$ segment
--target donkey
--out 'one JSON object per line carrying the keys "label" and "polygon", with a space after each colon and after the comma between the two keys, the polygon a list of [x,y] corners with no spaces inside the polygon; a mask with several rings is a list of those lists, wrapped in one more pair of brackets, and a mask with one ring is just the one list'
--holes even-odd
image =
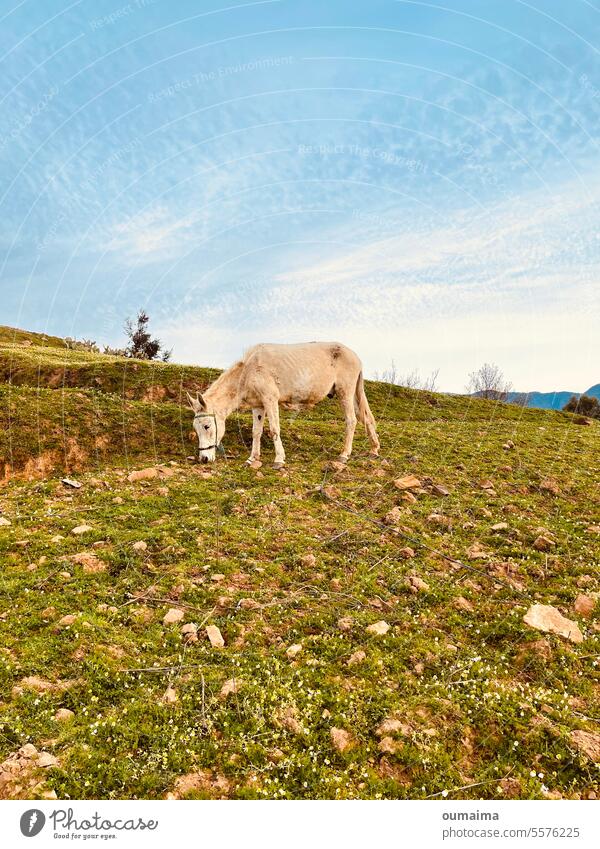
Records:
{"label": "donkey", "polygon": [[371,454],[377,457],[380,447],[375,421],[365,394],[361,362],[353,351],[339,343],[312,342],[297,344],[259,344],[249,349],[240,361],[219,376],[202,395],[194,397],[186,393],[194,414],[193,425],[199,439],[199,457],[202,463],[212,462],[225,432],[225,420],[234,411],[251,409],[253,417],[252,448],[248,463],[260,460],[261,442],[265,416],[269,419],[269,429],[275,448],[275,468],[282,468],[285,463],[285,454],[280,435],[279,406],[294,410],[309,409],[325,397],[337,396],[343,409],[345,418],[345,438],[340,460],[346,463],[351,453],[357,417],[365,427],[371,444]]}

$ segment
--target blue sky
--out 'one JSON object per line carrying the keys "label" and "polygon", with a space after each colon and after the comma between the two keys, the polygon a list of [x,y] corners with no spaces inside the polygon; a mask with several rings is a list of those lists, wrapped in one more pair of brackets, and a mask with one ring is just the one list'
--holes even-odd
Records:
{"label": "blue sky", "polygon": [[496,361],[518,389],[584,389],[600,380],[600,9],[587,0],[382,2],[276,0],[251,3],[149,0],[122,2],[0,0],[0,323],[116,344],[122,341],[122,320],[143,306],[178,361],[226,366],[253,342],[337,339],[356,349],[369,375],[395,364],[399,372],[439,370],[439,386],[461,392],[469,372],[485,361]]}

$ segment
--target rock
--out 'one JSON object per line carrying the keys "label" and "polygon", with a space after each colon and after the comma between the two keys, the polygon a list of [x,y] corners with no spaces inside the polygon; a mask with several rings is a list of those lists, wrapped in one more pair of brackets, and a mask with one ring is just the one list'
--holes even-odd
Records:
{"label": "rock", "polygon": [[128,482],[134,482],[144,480],[148,480],[152,479],[157,478],[159,473],[157,469],[153,467],[149,467],[141,470],[133,470],[127,477]]}
{"label": "rock", "polygon": [[112,503],[119,505],[124,503],[124,499],[120,496],[116,496],[112,499]]}
{"label": "rock", "polygon": [[401,501],[411,504],[417,503],[417,498],[411,491],[407,490],[408,491],[404,491],[400,497]]}
{"label": "rock", "polygon": [[493,525],[492,524],[491,530],[495,532],[499,532],[502,531],[507,530],[509,526],[507,522],[499,522]]}
{"label": "rock", "polygon": [[558,495],[560,493],[560,489],[557,482],[550,478],[545,478],[540,482],[539,486],[540,490],[544,492],[548,492],[554,495]]}
{"label": "rock", "polygon": [[176,608],[172,608],[168,610],[163,619],[163,625],[166,626],[180,622],[184,617],[184,611],[180,609]]}
{"label": "rock", "polygon": [[60,628],[65,628],[69,627],[75,623],[76,619],[76,615],[72,614],[69,614],[64,616],[58,620],[57,625]]}
{"label": "rock", "polygon": [[474,542],[467,550],[467,555],[470,560],[481,559],[488,559],[490,555],[482,546],[479,542]]}
{"label": "rock", "polygon": [[134,542],[132,547],[134,551],[138,552],[139,553],[146,551],[148,547],[147,543],[143,540],[142,540]]}
{"label": "rock", "polygon": [[46,608],[42,611],[41,615],[43,619],[51,619],[55,617],[57,612],[55,607],[51,606]]}
{"label": "rock", "polygon": [[156,491],[158,495],[163,496],[168,496],[170,491],[168,487],[166,486],[159,486]]}
{"label": "rock", "polygon": [[547,551],[552,550],[556,545],[555,541],[549,537],[544,535],[540,535],[533,541],[533,546],[536,550],[543,551]]}
{"label": "rock", "polygon": [[450,517],[442,514],[436,513],[432,513],[427,517],[427,521],[431,524],[437,525],[445,528],[450,529],[452,525],[452,521]]}
{"label": "rock", "polygon": [[66,722],[72,720],[75,716],[74,712],[68,709],[64,708],[59,708],[54,715],[54,719],[59,722]]}
{"label": "rock", "polygon": [[243,598],[239,601],[238,606],[243,609],[252,610],[260,609],[261,605],[255,600],[251,598]]}
{"label": "rock", "polygon": [[416,591],[420,591],[427,592],[430,588],[428,584],[418,576],[409,576],[408,579],[409,585]]}
{"label": "rock", "polygon": [[523,618],[524,623],[531,627],[549,633],[553,633],[566,638],[575,643],[581,643],[584,638],[577,624],[566,618],[555,608],[549,605],[533,604],[529,609]]}
{"label": "rock", "polygon": [[297,656],[302,650],[302,644],[292,644],[286,651],[286,656],[291,659]]}
{"label": "rock", "polygon": [[229,695],[237,694],[241,688],[242,684],[241,680],[232,678],[225,681],[221,688],[220,693],[220,698],[224,700],[228,698]]}
{"label": "rock", "polygon": [[596,600],[591,596],[584,594],[579,594],[575,600],[574,605],[574,611],[586,619],[591,617],[596,605]]}
{"label": "rock", "polygon": [[474,609],[473,604],[465,598],[460,596],[454,600],[453,605],[458,610],[466,612],[472,612]]}
{"label": "rock", "polygon": [[391,626],[383,620],[380,621],[373,623],[366,628],[367,632],[373,634],[377,636],[384,635],[389,631]]}
{"label": "rock", "polygon": [[330,730],[330,736],[332,744],[337,751],[343,753],[351,749],[355,744],[349,732],[344,729],[333,727]]}
{"label": "rock", "polygon": [[181,630],[182,636],[184,640],[187,644],[191,644],[198,641],[198,626],[194,623],[188,623],[183,625]]}
{"label": "rock", "polygon": [[515,446],[514,442],[511,440],[507,440],[501,447],[505,450],[513,450]]}
{"label": "rock", "polygon": [[89,532],[93,530],[92,526],[86,524],[82,524],[72,529],[71,533],[75,535],[81,535]]}
{"label": "rock", "polygon": [[166,690],[162,697],[162,702],[166,704],[175,704],[178,700],[178,695],[175,689],[170,685]]}
{"label": "rock", "polygon": [[215,625],[207,625],[206,628],[206,633],[212,647],[217,648],[221,648],[225,646],[225,642],[219,628]]}
{"label": "rock", "polygon": [[415,556],[415,552],[410,546],[405,546],[399,550],[398,554],[405,559],[410,559]]}
{"label": "rock", "polygon": [[586,528],[586,533],[600,534],[600,525],[591,525]]}
{"label": "rock", "polygon": [[546,661],[550,661],[552,657],[552,648],[550,642],[544,638],[526,642],[520,645],[517,659],[520,663],[529,662],[527,657],[531,654],[534,654]]}
{"label": "rock", "polygon": [[447,488],[443,486],[438,484],[434,484],[431,488],[432,493],[444,497],[449,496],[450,492]]}
{"label": "rock", "polygon": [[600,763],[600,734],[581,730],[573,730],[570,735],[571,742],[574,744],[578,751],[588,757],[592,762],[596,764]]}
{"label": "rock", "polygon": [[366,658],[366,653],[362,650],[358,650],[352,654],[349,658],[347,662],[347,666],[353,666],[362,663]]}
{"label": "rock", "polygon": [[315,555],[311,553],[304,555],[300,557],[300,561],[301,565],[307,568],[311,568],[315,567],[317,561]]}
{"label": "rock", "polygon": [[421,480],[414,475],[410,474],[403,477],[394,480],[393,482],[395,487],[401,490],[408,490],[417,488],[421,488]]}
{"label": "rock", "polygon": [[402,520],[402,511],[400,507],[394,506],[385,516],[383,522],[388,525],[398,525]]}
{"label": "rock", "polygon": [[298,719],[296,707],[289,706],[284,709],[279,711],[274,718],[275,723],[286,730],[294,734],[299,735],[303,734],[303,728]]}
{"label": "rock", "polygon": [[347,632],[351,630],[354,624],[354,620],[351,616],[342,617],[338,619],[337,624],[338,628],[342,631]]}
{"label": "rock", "polygon": [[481,489],[486,490],[493,490],[494,486],[493,482],[489,479],[484,479],[479,482],[479,485]]}
{"label": "rock", "polygon": [[0,527],[7,527],[9,526],[13,523],[8,519],[6,517],[0,516]]}
{"label": "rock", "polygon": [[385,754],[394,754],[398,751],[399,745],[398,741],[394,740],[392,737],[386,736],[381,739],[378,745],[378,750]]}
{"label": "rock", "polygon": [[210,580],[216,583],[221,582],[226,578],[225,574],[221,573],[214,573],[210,575]]}
{"label": "rock", "polygon": [[82,487],[82,484],[78,481],[74,479],[69,478],[65,478],[61,480],[62,484],[68,487],[78,489]]}
{"label": "rock", "polygon": [[34,758],[38,756],[38,752],[35,746],[31,743],[27,743],[19,749],[18,754],[22,757],[28,759]]}
{"label": "rock", "polygon": [[400,734],[404,736],[410,736],[411,732],[410,726],[396,718],[390,717],[382,721],[382,722],[375,731],[376,736],[382,737],[396,734]]}
{"label": "rock", "polygon": [[42,768],[46,768],[53,767],[58,765],[58,758],[55,756],[47,752],[42,752],[38,755],[37,762],[37,766]]}
{"label": "rock", "polygon": [[71,556],[68,559],[77,564],[82,566],[84,572],[90,574],[98,573],[106,571],[108,565],[93,553],[85,552],[81,552]]}

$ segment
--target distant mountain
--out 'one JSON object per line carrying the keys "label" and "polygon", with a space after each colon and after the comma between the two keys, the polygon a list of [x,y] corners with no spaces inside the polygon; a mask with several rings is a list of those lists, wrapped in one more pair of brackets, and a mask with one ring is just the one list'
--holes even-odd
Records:
{"label": "distant mountain", "polygon": [[508,401],[513,402],[524,395],[528,396],[526,406],[531,407],[545,409],[553,409],[558,410],[562,409],[572,396],[578,397],[582,394],[598,398],[600,401],[600,382],[591,387],[583,393],[568,391],[558,391],[543,393],[535,391],[526,393],[512,392],[508,393]]}

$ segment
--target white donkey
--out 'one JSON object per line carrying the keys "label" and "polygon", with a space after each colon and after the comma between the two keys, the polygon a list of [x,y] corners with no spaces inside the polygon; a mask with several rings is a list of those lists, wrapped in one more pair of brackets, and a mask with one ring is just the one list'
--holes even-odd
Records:
{"label": "white donkey", "polygon": [[280,435],[279,406],[295,410],[312,407],[326,396],[339,398],[345,415],[345,439],[340,459],[346,462],[351,453],[357,418],[364,424],[371,444],[371,453],[377,457],[380,445],[376,431],[376,425],[365,394],[361,362],[353,351],[338,343],[313,342],[298,344],[259,344],[248,350],[242,359],[222,374],[204,393],[194,398],[188,392],[188,398],[194,413],[193,425],[199,440],[199,457],[202,463],[214,462],[216,449],[224,436],[226,418],[237,409],[253,409],[252,451],[247,463],[259,460],[265,414],[269,421],[269,428],[275,449],[275,468],[281,468],[285,462],[285,454]]}

